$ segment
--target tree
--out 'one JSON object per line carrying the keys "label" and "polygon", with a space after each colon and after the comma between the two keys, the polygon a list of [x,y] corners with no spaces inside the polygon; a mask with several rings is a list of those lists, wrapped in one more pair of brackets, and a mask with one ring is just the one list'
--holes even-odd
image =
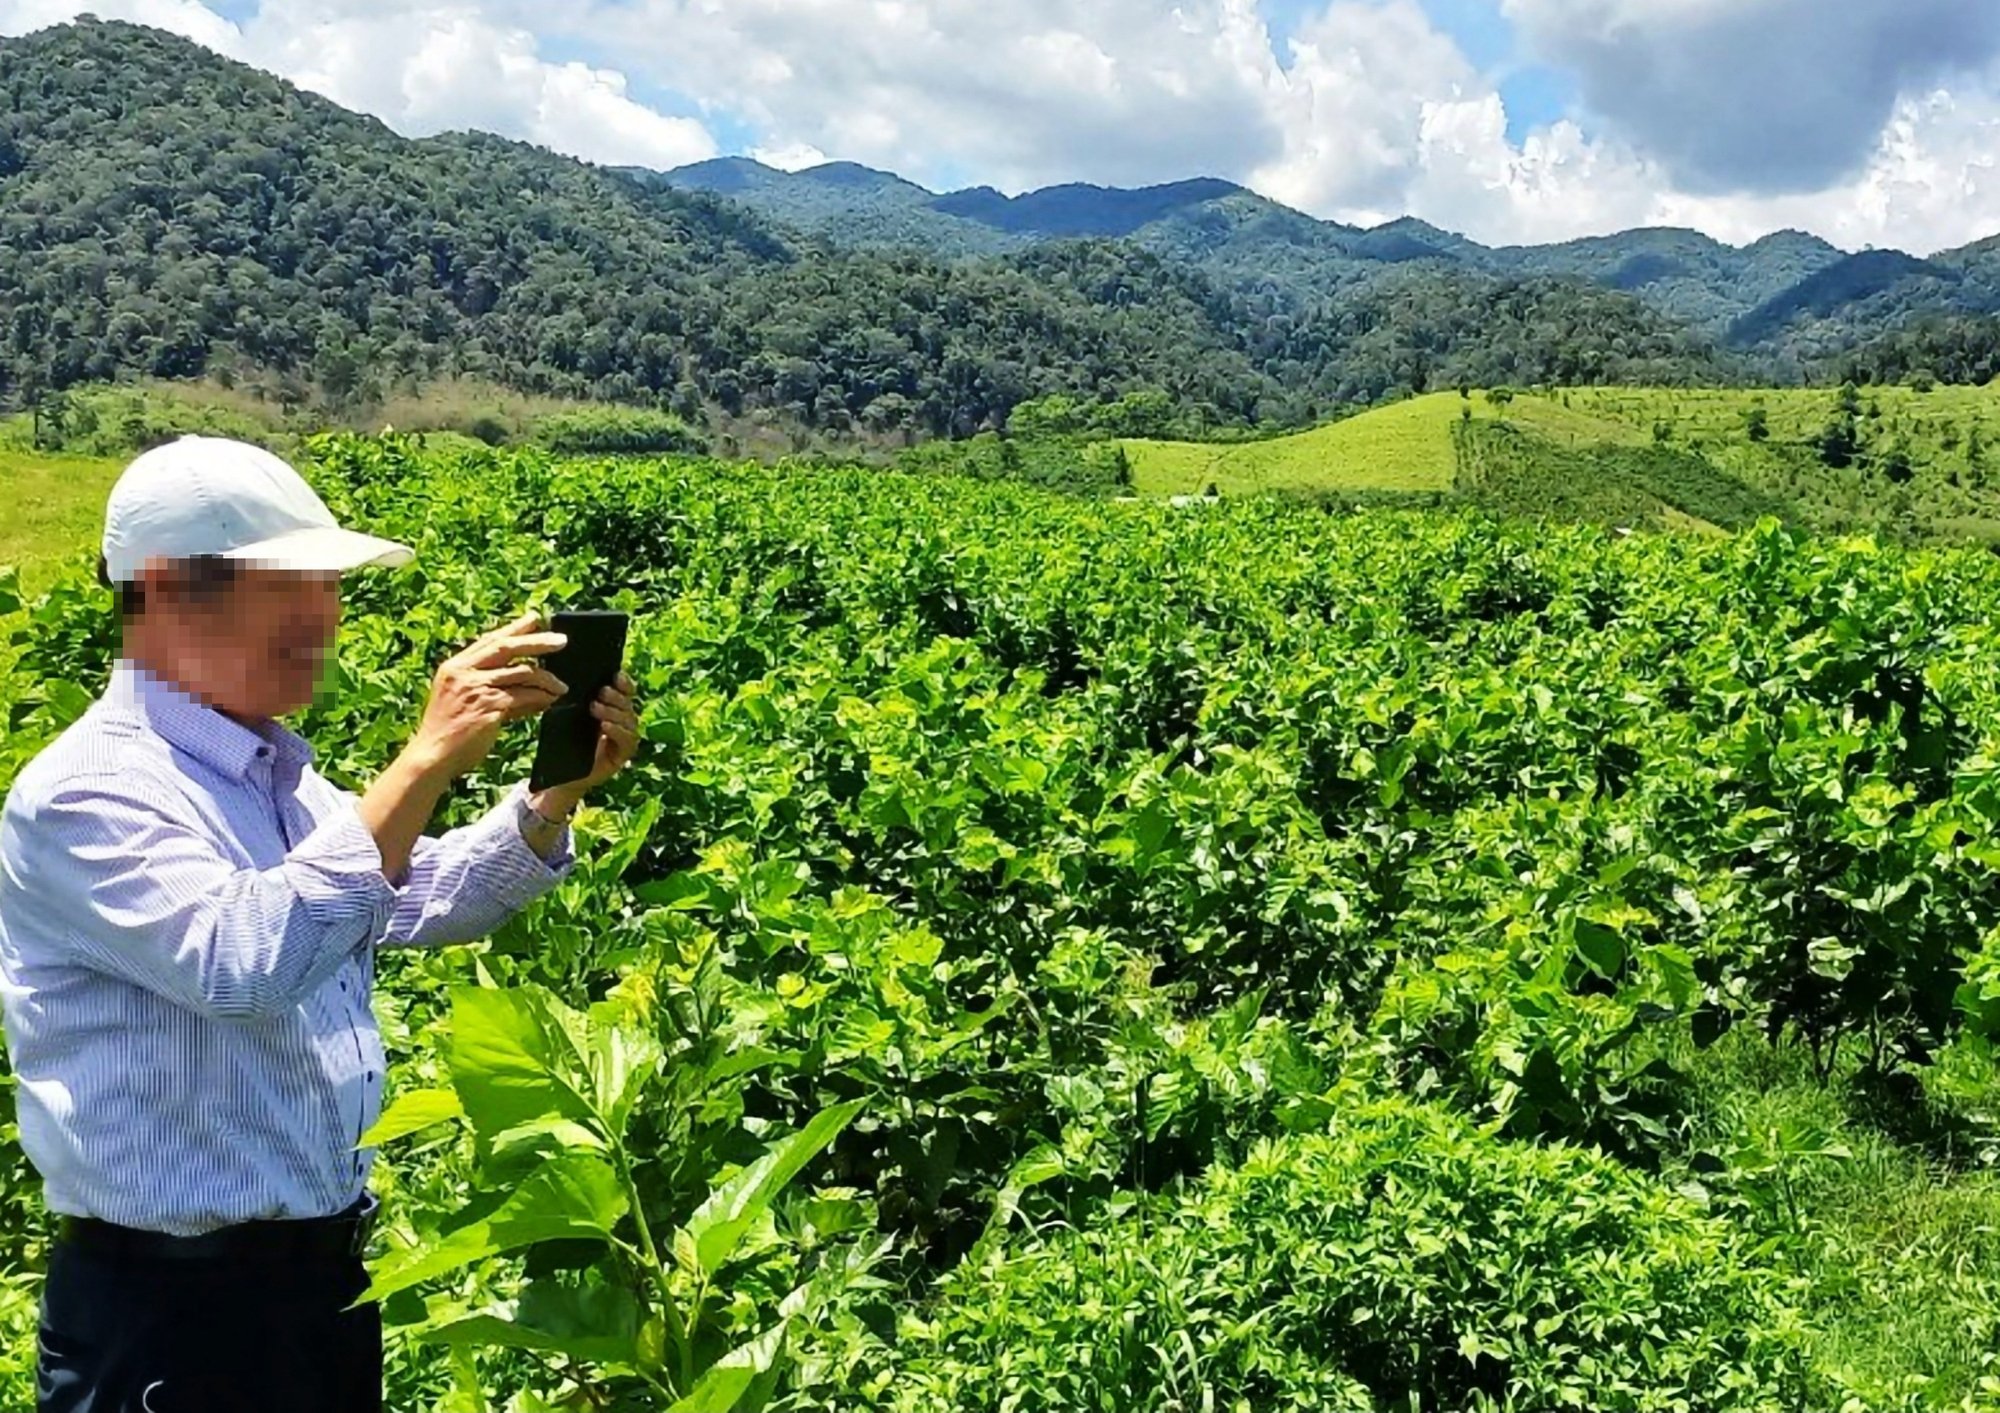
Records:
{"label": "tree", "polygon": [[36,450],[59,451],[64,445],[68,433],[72,410],[71,400],[66,392],[52,389],[42,391],[33,401],[31,440]]}
{"label": "tree", "polygon": [[1770,434],[1768,412],[1763,406],[1756,406],[1749,411],[1746,422],[1746,433],[1751,442],[1762,442],[1768,440]]}
{"label": "tree", "polygon": [[1818,439],[1817,446],[1821,459],[1826,466],[1836,469],[1844,469],[1851,466],[1859,449],[1858,438],[1854,421],[1849,417],[1838,417],[1828,423]]}

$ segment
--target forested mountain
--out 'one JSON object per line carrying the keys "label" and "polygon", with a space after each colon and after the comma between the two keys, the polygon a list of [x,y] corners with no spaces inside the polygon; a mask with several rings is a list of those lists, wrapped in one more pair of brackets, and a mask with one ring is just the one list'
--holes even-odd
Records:
{"label": "forested mountain", "polygon": [[1858,285],[1840,279],[1854,262],[1809,237],[1781,236],[1738,251],[1685,232],[1647,232],[1547,249],[1493,250],[1409,219],[1367,231],[1315,221],[1225,182],[1195,181],[1130,193],[1075,185],[1011,199],[985,189],[939,197],[897,177],[845,163],[789,175],[734,158],[664,177],[607,170],[483,134],[406,140],[379,123],[159,31],[90,20],[0,43],[0,404],[18,406],[53,388],[138,374],[277,380],[287,396],[355,401],[452,373],[536,392],[592,396],[827,430],[959,434],[1001,423],[1018,401],[1058,391],[1108,397],[1147,388],[1164,393],[1180,428],[1311,423],[1343,405],[1464,383],[1717,383],[1758,379],[1782,364],[1767,344],[1729,350],[1702,329],[1753,316],[1821,332],[1858,299],[1884,331],[1925,310],[1921,289],[1990,292],[2000,259],[1980,247]]}
{"label": "forested mountain", "polygon": [[[765,412],[798,426],[962,433],[999,422],[1017,401],[1057,390],[1109,395],[1155,387],[1198,425],[1308,422],[1343,402],[1458,378],[1530,381],[1556,376],[1690,383],[1725,379],[1738,370],[1700,341],[1626,297],[1552,279],[1416,290],[1387,285],[1350,300],[1282,298],[1220,284],[1196,268],[1134,244],[1100,239],[990,240],[977,259],[835,246],[712,194],[679,191],[482,134],[405,140],[378,123],[159,31],[89,20],[0,44],[0,396],[15,406],[48,388],[136,373],[166,376],[278,374],[338,399],[448,373],[480,375],[529,390],[668,404],[689,414]],[[1093,235],[1092,196],[1076,189],[1028,203],[966,198],[991,221]],[[916,189],[855,167],[818,176],[817,190],[873,193],[884,219]],[[740,161],[717,168],[747,200],[769,179]],[[1127,225],[1172,204],[1144,194],[1116,199]],[[1575,330],[1598,335],[1579,360]]]}
{"label": "forested mountain", "polygon": [[1842,353],[1919,317],[2000,312],[2000,239],[1922,261],[1892,250],[1849,254],[1812,235],[1786,230],[1739,248],[1687,229],[1643,229],[1546,246],[1489,247],[1407,217],[1369,230],[1311,218],[1228,182],[1192,181],[1135,191],[1069,185],[1008,199],[986,189],[938,195],[891,174],[839,163],[789,174],[738,158],[679,169],[660,177],[668,186],[727,194],[765,215],[852,248],[913,247],[944,255],[1017,248],[1023,243],[1077,233],[1120,238],[1202,269],[1224,288],[1278,292],[1303,308],[1324,297],[1349,297],[1387,278],[1407,280],[1413,267],[1441,285],[1469,279],[1555,277],[1632,295],[1659,313],[1744,352],[1765,378],[1783,382],[1827,371]]}
{"label": "forested mountain", "polygon": [[36,389],[136,372],[172,376],[274,369],[342,396],[369,382],[471,372],[535,390],[738,410],[762,407],[806,425],[839,427],[860,420],[933,432],[966,431],[1004,415],[1017,399],[1048,390],[1157,386],[1223,420],[1307,416],[1323,351],[1303,335],[1272,336],[1198,276],[1128,247],[1093,245],[1040,249],[1017,263],[958,265],[913,257],[833,252],[776,232],[755,216],[713,198],[656,190],[530,147],[472,134],[409,142],[375,122],[157,31],[87,22],[0,45],[0,377],[14,402]]}

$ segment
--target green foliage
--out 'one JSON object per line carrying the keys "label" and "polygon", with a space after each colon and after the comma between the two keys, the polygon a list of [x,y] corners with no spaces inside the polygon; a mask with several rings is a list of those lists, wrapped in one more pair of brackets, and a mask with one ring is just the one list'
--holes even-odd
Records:
{"label": "green foliage", "polygon": [[925,443],[902,452],[896,462],[898,470],[921,475],[949,474],[993,481],[1013,481],[1086,497],[1100,497],[1122,493],[1132,485],[1132,468],[1125,448],[1117,443],[1077,437],[1045,437],[1040,439],[985,433],[962,441]]}
{"label": "green foliage", "polygon": [[531,432],[534,441],[555,455],[586,456],[656,453],[693,454],[707,451],[706,440],[679,417],[669,413],[612,407],[599,407],[552,415],[537,420]]}
{"label": "green foliage", "polygon": [[1844,415],[1829,422],[1818,439],[1817,448],[1821,460],[1828,468],[1843,469],[1853,465],[1860,448],[1860,440],[1852,415]]}
{"label": "green foliage", "polygon": [[774,1217],[786,1188],[860,1112],[858,1102],[823,1111],[794,1133],[765,1134],[762,1153],[732,1166],[717,1133],[691,1118],[740,1108],[745,1078],[762,1059],[719,1050],[712,1036],[681,1031],[675,1010],[640,1006],[619,994],[579,1014],[539,987],[481,985],[452,991],[447,1062],[453,1089],[407,1091],[363,1140],[380,1144],[464,1118],[479,1154],[468,1195],[475,1217],[447,1210],[418,1223],[418,1241],[375,1262],[366,1300],[393,1299],[414,1287],[514,1252],[554,1256],[507,1301],[474,1307],[444,1298],[427,1302],[407,1331],[429,1343],[531,1350],[568,1360],[572,1378],[622,1407],[641,1407],[648,1392],[674,1407],[750,1413],[766,1404],[781,1377],[791,1328],[811,1320],[859,1278],[878,1252],[840,1243],[812,1252],[814,1231],[854,1230],[866,1220],[858,1204],[825,1198],[799,1205],[800,1225],[782,1231]]}
{"label": "green foliage", "polygon": [[1465,422],[1454,430],[1460,467],[1454,489],[1464,499],[1498,514],[1638,528],[1662,528],[1661,502],[1642,486],[1627,478],[1598,474],[1587,458],[1553,450],[1505,423]]}
{"label": "green foliage", "polygon": [[1419,1105],[1348,1102],[1337,1111],[1329,1136],[1271,1140],[1178,1199],[999,1247],[951,1276],[934,1305],[906,1316],[878,1398],[836,1401],[835,1407],[996,1410],[1024,1405],[1166,1411],[1191,1407],[1372,1410],[1384,1408],[1517,1409],[1784,1409],[1798,1406],[1806,1383],[1799,1328],[1787,1308],[1788,1286],[1765,1252],[1743,1249],[1727,1225],[1611,1162],[1570,1149],[1508,1145]]}
{"label": "green foliage", "polygon": [[1177,411],[1170,396],[1159,389],[1145,389],[1108,401],[1087,403],[1059,394],[1018,405],[1009,418],[1008,431],[1022,439],[1070,438],[1164,438],[1201,433],[1207,429],[1194,418]]}
{"label": "green foliage", "polygon": [[1920,378],[1950,384],[1986,387],[2000,374],[2000,317],[1989,312],[1981,315],[1933,315],[1869,341],[1845,355],[1840,364],[1843,376],[1852,381],[1876,384],[1916,384]]}
{"label": "green foliage", "polygon": [[222,436],[268,445],[290,442],[269,423],[223,407],[132,388],[81,387],[43,396],[29,413],[0,422],[0,445],[89,457],[128,456],[186,435]]}

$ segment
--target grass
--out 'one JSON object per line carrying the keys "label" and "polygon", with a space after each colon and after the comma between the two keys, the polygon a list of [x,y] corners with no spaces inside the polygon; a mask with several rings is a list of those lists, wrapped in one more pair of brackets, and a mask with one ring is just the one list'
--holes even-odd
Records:
{"label": "grass", "polygon": [[2000,1079],[1991,1057],[1963,1049],[1947,1053],[1928,1077],[1934,1093],[1886,1092],[1849,1065],[1828,1086],[1817,1083],[1802,1045],[1769,1046],[1762,1037],[1738,1032],[1709,1053],[1682,1056],[1692,1076],[1696,1142],[1727,1150],[1748,1147],[1769,1155],[1774,1168],[1765,1219],[1781,1233],[1813,1295],[1810,1309],[1815,1367],[1878,1409],[1990,1409],[2000,1406],[2000,1173],[1995,1167]]}
{"label": "grass", "polygon": [[[1138,441],[1122,443],[1133,468],[1135,489],[1149,495],[1200,494],[1212,483],[1225,495],[1273,490],[1442,491],[1451,489],[1455,468],[1450,429],[1465,403],[1454,393],[1429,395],[1378,409],[1295,436],[1231,445]],[[1487,411],[1481,402],[1475,415]]]}
{"label": "grass", "polygon": [[13,564],[21,570],[24,591],[34,593],[47,586],[60,563],[95,546],[101,535],[103,510],[108,492],[125,463],[120,459],[41,454],[0,449],[0,488],[10,512],[0,520],[0,565]]}

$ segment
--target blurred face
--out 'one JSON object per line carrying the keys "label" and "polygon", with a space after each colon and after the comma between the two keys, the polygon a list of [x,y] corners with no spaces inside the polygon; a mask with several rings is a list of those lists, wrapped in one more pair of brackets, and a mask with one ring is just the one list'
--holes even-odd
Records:
{"label": "blurred face", "polygon": [[236,566],[233,578],[220,585],[172,565],[149,566],[139,581],[145,588],[145,607],[127,651],[219,710],[240,718],[275,718],[307,707],[333,654],[340,614],[340,575],[279,570],[247,563]]}

